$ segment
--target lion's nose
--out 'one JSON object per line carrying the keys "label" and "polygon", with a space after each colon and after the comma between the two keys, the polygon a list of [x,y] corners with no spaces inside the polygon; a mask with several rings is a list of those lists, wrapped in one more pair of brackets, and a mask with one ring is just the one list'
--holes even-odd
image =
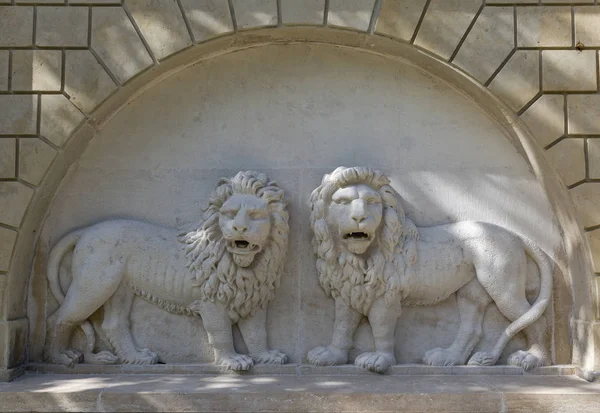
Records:
{"label": "lion's nose", "polygon": [[362,199],[357,199],[352,202],[352,207],[351,216],[354,221],[359,224],[365,220],[366,218],[366,210],[364,202]]}
{"label": "lion's nose", "polygon": [[355,222],[359,224],[365,220],[367,218],[363,215],[356,215],[352,216],[352,218]]}
{"label": "lion's nose", "polygon": [[240,233],[245,233],[248,229],[248,220],[247,220],[244,212],[240,211],[235,217],[232,226],[234,230]]}

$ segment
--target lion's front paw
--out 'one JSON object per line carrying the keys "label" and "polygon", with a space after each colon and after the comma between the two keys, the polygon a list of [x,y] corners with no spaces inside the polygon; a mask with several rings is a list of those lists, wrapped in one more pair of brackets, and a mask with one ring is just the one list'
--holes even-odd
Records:
{"label": "lion's front paw", "polygon": [[56,364],[61,364],[71,368],[76,364],[83,362],[83,353],[79,350],[68,348],[70,349],[65,349],[55,352],[47,357],[48,362]]}
{"label": "lion's front paw", "polygon": [[487,352],[477,352],[469,359],[468,365],[489,366],[494,365],[497,361],[497,357],[491,353]]}
{"label": "lion's front paw", "polygon": [[255,363],[260,364],[286,364],[288,360],[288,356],[278,350],[266,350],[252,357]]}
{"label": "lion's front paw", "polygon": [[548,364],[547,360],[538,357],[530,352],[526,351],[519,350],[511,355],[508,360],[508,365],[517,366],[522,368],[527,371],[537,367],[541,367]]}
{"label": "lion's front paw", "polygon": [[396,364],[395,357],[391,354],[380,352],[365,352],[356,357],[355,364],[360,367],[368,370],[374,372],[381,373],[381,374],[386,372],[390,366]]}
{"label": "lion's front paw", "polygon": [[237,371],[247,371],[253,366],[254,362],[252,358],[246,355],[238,354],[228,354],[230,355],[220,356],[215,360],[215,364],[226,367],[227,369]]}
{"label": "lion's front paw", "polygon": [[326,347],[320,346],[311,350],[307,355],[307,361],[311,364],[319,366],[326,366],[339,365],[347,363],[348,359],[348,355],[346,351],[330,346]]}
{"label": "lion's front paw", "polygon": [[147,349],[142,349],[131,355],[124,358],[124,363],[129,364],[137,364],[141,365],[150,364],[156,364],[158,361],[158,355],[155,353]]}
{"label": "lion's front paw", "polygon": [[119,362],[119,358],[111,352],[107,351],[101,351],[97,353],[86,353],[84,356],[84,362],[91,364],[115,364]]}
{"label": "lion's front paw", "polygon": [[447,349],[440,348],[436,348],[426,352],[423,358],[424,363],[431,366],[446,366],[461,365],[465,364],[465,359],[459,354],[452,352]]}

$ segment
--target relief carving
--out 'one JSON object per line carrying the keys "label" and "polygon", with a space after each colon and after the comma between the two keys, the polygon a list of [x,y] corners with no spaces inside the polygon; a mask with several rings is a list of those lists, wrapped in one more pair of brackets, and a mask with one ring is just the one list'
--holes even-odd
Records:
{"label": "relief carving", "polygon": [[[48,320],[49,330],[45,352],[47,362],[69,365],[76,363],[124,363],[147,364],[157,363],[159,357],[151,350],[138,348],[131,334],[129,315],[135,294],[170,312],[201,317],[214,353],[215,363],[236,370],[247,370],[255,363],[283,364],[288,360],[285,354],[267,347],[266,308],[278,287],[288,243],[288,213],[283,190],[260,172],[240,172],[232,179],[222,178],[211,195],[200,222],[183,232],[132,220],[109,220],[68,234],[57,243],[50,254],[47,274],[51,291],[61,306]],[[95,331],[88,318],[102,306],[104,317],[101,327],[113,350],[94,353]],[[59,270],[63,256],[73,250],[71,266],[72,281],[66,293],[62,291],[59,279]],[[83,352],[68,347],[75,327],[81,327],[86,335],[87,347]],[[233,343],[232,324],[237,324],[249,351],[249,356],[236,353]]]}
{"label": "relief carving", "polygon": [[[332,342],[329,346],[312,349],[306,358],[314,365],[335,365],[347,363],[354,333],[363,317],[367,317],[374,337],[375,351],[361,354],[355,360],[356,365],[381,374],[396,363],[394,351],[396,323],[403,306],[423,306],[435,304],[456,293],[461,323],[453,344],[447,348],[435,348],[424,353],[423,360],[428,365],[443,366],[468,364],[475,365],[495,365],[510,338],[523,329],[530,347],[525,351],[517,351],[509,357],[508,363],[528,369],[552,363],[545,342],[546,321],[544,313],[551,298],[552,286],[552,264],[548,256],[534,243],[498,226],[483,222],[466,222],[418,228],[405,215],[399,194],[391,187],[389,179],[379,171],[364,167],[340,167],[323,178],[322,183],[311,195],[311,223],[316,264],[320,285],[335,301],[335,318]],[[486,308],[492,301],[511,323],[502,334],[491,351],[472,353],[482,334],[482,324]],[[535,284],[534,302],[530,305],[527,288]]]}

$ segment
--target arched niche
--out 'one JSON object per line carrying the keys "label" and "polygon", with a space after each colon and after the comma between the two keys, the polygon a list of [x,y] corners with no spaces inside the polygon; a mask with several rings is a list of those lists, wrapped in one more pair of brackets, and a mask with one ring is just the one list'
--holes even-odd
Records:
{"label": "arched niche", "polygon": [[[283,184],[290,202],[292,240],[281,290],[271,308],[270,333],[273,344],[286,350],[297,363],[313,345],[326,343],[333,323],[332,304],[318,287],[310,244],[307,198],[323,174],[340,165],[369,165],[386,171],[406,202],[407,211],[419,226],[469,219],[492,221],[536,240],[557,262],[553,332],[556,360],[592,367],[594,360],[588,322],[592,316],[590,265],[565,193],[534,142],[497,100],[462,74],[411,47],[381,39],[364,44],[361,35],[334,33],[318,39],[292,32],[267,39],[255,32],[233,45],[222,39],[203,48],[173,57],[162,69],[142,75],[105,103],[71,139],[62,158],[56,162],[25,223],[40,230],[28,301],[30,358],[39,359],[44,338],[44,320],[54,305],[47,297],[44,280],[44,260],[49,247],[69,230],[119,215],[171,226],[195,219],[217,178],[247,168],[263,170]],[[450,340],[457,322],[451,299],[434,309],[409,310],[400,326],[397,349],[400,362],[415,362],[419,351],[415,343],[426,341],[431,348]],[[140,341],[154,339],[143,332],[145,319],[136,323],[136,314],[152,314],[154,325],[170,327],[153,333],[170,333],[182,347],[164,345],[160,350],[165,361],[207,361],[200,321],[175,318],[140,301],[133,313]],[[491,309],[487,319],[487,340],[492,340],[503,322]],[[370,346],[369,334],[363,326],[357,336],[357,346]],[[18,262],[27,263],[28,255],[17,249]],[[301,44],[287,44],[291,38]]]}

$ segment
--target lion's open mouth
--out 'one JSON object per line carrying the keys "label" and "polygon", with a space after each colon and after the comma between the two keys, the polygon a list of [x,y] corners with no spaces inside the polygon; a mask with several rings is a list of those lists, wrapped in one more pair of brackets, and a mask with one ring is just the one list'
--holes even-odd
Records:
{"label": "lion's open mouth", "polygon": [[255,253],[260,251],[261,247],[246,240],[241,240],[231,240],[228,245],[230,252],[241,253]]}
{"label": "lion's open mouth", "polygon": [[370,237],[370,235],[364,232],[351,232],[346,234],[342,237],[345,239],[362,240],[368,240]]}

